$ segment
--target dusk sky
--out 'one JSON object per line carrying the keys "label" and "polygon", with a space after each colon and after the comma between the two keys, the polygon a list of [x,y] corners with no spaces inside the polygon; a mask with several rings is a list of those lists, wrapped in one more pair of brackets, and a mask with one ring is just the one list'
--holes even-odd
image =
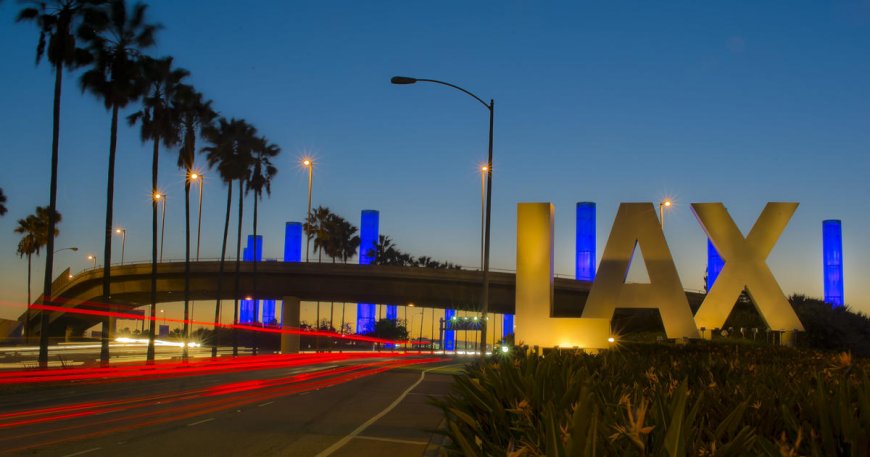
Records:
{"label": "dusk sky", "polygon": [[[493,193],[492,264],[495,269],[514,270],[516,203],[551,200],[556,208],[556,273],[573,276],[574,206],[577,201],[597,202],[599,260],[620,202],[676,200],[666,215],[665,232],[685,289],[702,289],[706,257],[705,235],[688,206],[693,202],[723,202],[745,235],[768,201],[797,201],[801,205],[767,261],[785,292],[822,297],[821,221],[840,218],[844,224],[845,300],[855,309],[870,313],[870,180],[870,2],[596,2],[293,2],[183,1],[150,1],[149,20],[163,24],[153,56],[171,55],[223,116],[246,119],[281,149],[271,196],[262,200],[259,223],[267,258],[282,257],[284,221],[301,221],[306,209],[307,175],[298,163],[305,154],[316,158],[313,199],[358,225],[361,209],[379,209],[381,233],[390,235],[402,250],[476,268],[480,258],[480,164],[486,160],[487,111],[471,98],[439,85],[391,86],[390,76],[402,75],[450,81],[496,103]],[[27,260],[17,258],[16,221],[48,202],[53,74],[47,65],[34,66],[37,27],[13,22],[20,5],[10,0],[0,4],[0,152],[0,184],[8,198],[9,213],[0,219],[0,317],[14,319],[24,311]],[[80,91],[77,72],[65,74],[62,111],[58,210],[64,215],[56,248],[79,247],[56,255],[55,271],[88,269],[87,254],[102,255],[110,115],[99,100]],[[114,221],[128,230],[125,261],[150,260],[150,146],[140,143],[138,129],[120,127]],[[176,167],[177,150],[161,156],[160,187],[168,196],[166,258],[183,259],[183,172]],[[202,258],[218,258],[227,189],[206,169]],[[34,298],[40,291],[44,254],[34,259]],[[120,260],[120,236],[113,247],[115,261]],[[252,229],[248,212],[244,233]]]}

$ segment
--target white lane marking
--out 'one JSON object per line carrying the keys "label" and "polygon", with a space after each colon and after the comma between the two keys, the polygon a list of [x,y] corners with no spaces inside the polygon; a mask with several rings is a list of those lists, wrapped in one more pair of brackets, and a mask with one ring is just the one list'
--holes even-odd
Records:
{"label": "white lane marking", "polygon": [[188,424],[189,427],[212,421],[215,419],[213,418],[210,418],[206,419],[195,422]]}
{"label": "white lane marking", "polygon": [[266,402],[258,405],[258,407],[263,407],[268,405],[274,403],[274,401],[268,401],[270,402]]}
{"label": "white lane marking", "polygon": [[428,441],[422,441],[408,440],[389,438],[359,435],[354,438],[359,439],[378,441],[397,443],[404,444],[419,445],[424,446],[428,445]]}
{"label": "white lane marking", "polygon": [[90,449],[81,451],[63,456],[64,457],[73,457],[89,453],[95,451],[99,450],[102,448],[100,447]]}
{"label": "white lane marking", "polygon": [[341,448],[371,425],[394,409],[407,395],[423,381],[427,372],[445,368],[452,365],[444,365],[446,366],[433,367],[422,371],[419,379],[402,393],[397,399],[383,410],[371,418],[337,442],[316,455],[316,457],[327,457],[331,455]]}

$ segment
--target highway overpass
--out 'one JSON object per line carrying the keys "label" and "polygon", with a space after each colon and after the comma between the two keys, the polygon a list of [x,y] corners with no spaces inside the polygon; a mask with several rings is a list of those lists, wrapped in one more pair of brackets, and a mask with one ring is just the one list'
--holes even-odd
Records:
{"label": "highway overpass", "polygon": [[[265,261],[257,263],[257,289],[253,288],[253,262],[241,262],[238,298],[254,296],[260,299],[280,299],[290,296],[306,301],[358,302],[402,305],[414,302],[415,306],[474,310],[479,306],[482,276],[481,271],[369,265]],[[149,305],[151,263],[133,263],[111,266],[111,301],[119,311]],[[103,269],[99,268],[85,271],[70,278],[67,270],[55,280],[54,288],[59,306],[106,309],[92,304],[101,302]],[[226,262],[224,275],[219,276],[219,261],[196,261],[190,263],[190,299],[200,301],[217,300],[218,281],[224,281],[220,299],[231,300],[236,297],[234,286],[234,261]],[[571,279],[555,278],[555,307],[557,316],[579,316],[582,311],[591,283]],[[184,262],[167,262],[157,264],[157,303],[183,301]],[[514,314],[515,278],[514,273],[490,272],[490,312]],[[62,336],[68,327],[75,335],[99,322],[99,317],[50,311],[49,335]],[[32,334],[38,334],[40,310],[33,310],[31,320]],[[703,295],[689,292],[689,299],[695,309]]]}

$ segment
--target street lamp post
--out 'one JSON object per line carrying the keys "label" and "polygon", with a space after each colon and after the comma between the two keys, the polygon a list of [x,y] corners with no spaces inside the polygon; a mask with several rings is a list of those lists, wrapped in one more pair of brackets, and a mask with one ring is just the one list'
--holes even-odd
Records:
{"label": "street lamp post", "polygon": [[[489,268],[490,246],[491,216],[492,173],[493,163],[493,138],[494,116],[494,98],[487,104],[483,99],[463,88],[446,82],[429,79],[422,79],[400,76],[394,76],[391,80],[391,84],[405,85],[420,82],[429,82],[444,85],[460,91],[470,96],[482,104],[489,112],[488,158],[486,165],[486,212],[485,216],[483,274],[482,282],[481,305],[483,315],[488,314],[489,302]],[[487,327],[485,322],[481,328],[481,336],[485,346]],[[481,352],[481,357],[485,356],[485,348]]]}
{"label": "street lamp post", "polygon": [[161,226],[160,249],[160,253],[159,257],[161,264],[163,259],[163,249],[164,243],[163,243],[165,232],[166,203],[166,194],[154,193],[154,199],[162,203],[162,219]]}
{"label": "street lamp post", "polygon": [[481,169],[481,260],[480,264],[482,269],[484,264],[485,228],[485,201],[486,177],[488,169],[488,166],[482,166]]}
{"label": "street lamp post", "polygon": [[200,257],[200,244],[201,232],[202,210],[203,193],[204,181],[204,175],[193,172],[190,176],[190,180],[198,183],[200,192],[199,193],[199,199],[197,233],[196,260],[199,261]]}
{"label": "street lamp post", "polygon": [[[308,169],[308,192],[307,211],[305,219],[307,223],[311,214],[312,195],[313,183],[313,171],[314,165],[313,160],[307,158],[303,160],[302,165]],[[310,236],[306,236],[306,262],[310,261],[309,260],[309,254]]]}
{"label": "street lamp post", "polygon": [[671,207],[672,203],[670,199],[665,199],[664,201],[660,202],[659,208],[660,212],[660,218],[661,228],[664,229],[664,208],[668,208]]}
{"label": "street lamp post", "polygon": [[123,266],[124,260],[125,249],[126,237],[126,229],[122,228],[118,228],[117,230],[116,228],[116,233],[121,235],[122,237],[122,243],[121,262],[120,262]]}
{"label": "street lamp post", "polygon": [[418,343],[418,348],[417,346],[418,351],[421,351],[421,347],[423,339],[423,327],[425,310],[421,308],[420,311],[421,311],[420,320],[420,335]]}
{"label": "street lamp post", "polygon": [[93,269],[96,269],[96,259],[95,255],[88,255],[87,258],[87,260],[91,260],[93,263]]}

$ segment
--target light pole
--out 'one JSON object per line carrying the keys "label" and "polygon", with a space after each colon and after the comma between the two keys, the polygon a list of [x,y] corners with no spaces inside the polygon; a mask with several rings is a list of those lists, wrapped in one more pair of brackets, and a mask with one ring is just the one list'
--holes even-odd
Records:
{"label": "light pole", "polygon": [[659,208],[660,212],[660,218],[661,228],[664,229],[664,208],[668,208],[672,206],[672,201],[669,199],[665,199],[664,201],[660,202]]}
{"label": "light pole", "polygon": [[116,228],[116,233],[121,235],[122,237],[122,243],[121,262],[120,262],[123,266],[124,260],[125,249],[126,237],[126,229],[122,228]]}
{"label": "light pole", "polygon": [[486,198],[485,200],[486,178],[488,167],[483,165],[481,168],[481,246],[481,261],[480,259],[481,270],[483,267],[484,262],[485,230],[485,206]]}
{"label": "light pole", "polygon": [[163,256],[163,249],[164,243],[163,243],[165,232],[166,203],[166,194],[156,193],[154,195],[154,199],[159,202],[162,202],[162,220],[161,227],[160,250],[160,261],[162,264]]}
{"label": "light pole", "polygon": [[[303,166],[308,169],[308,192],[307,211],[305,221],[308,222],[311,214],[312,193],[313,185],[313,173],[314,163],[312,159],[306,158],[302,162]],[[309,254],[310,236],[306,235],[306,262],[310,261],[309,260]]]}
{"label": "light pole", "polygon": [[200,243],[201,231],[202,209],[203,193],[204,179],[204,175],[194,172],[192,172],[190,176],[190,180],[198,183],[200,192],[199,193],[199,199],[197,233],[196,256],[196,260],[199,261],[200,257]]}
{"label": "light pole", "polygon": [[87,258],[87,260],[89,260],[93,262],[93,269],[96,269],[96,259],[95,255],[88,255]]}
{"label": "light pole", "polygon": [[[67,248],[62,248],[54,251],[55,255],[60,252],[68,250],[75,252],[79,251],[78,250],[78,247],[65,247]],[[70,272],[68,275],[68,279],[72,279],[74,275]]]}
{"label": "light pole", "polygon": [[[444,85],[460,91],[470,96],[482,104],[489,112],[488,159],[486,165],[486,207],[485,222],[483,271],[481,301],[481,310],[484,315],[488,314],[489,302],[489,268],[490,246],[491,212],[492,175],[493,161],[493,138],[494,116],[494,98],[487,104],[483,99],[463,88],[446,82],[429,79],[422,79],[400,76],[394,76],[391,80],[391,84],[405,85],[420,82],[429,82]],[[486,341],[487,324],[483,323],[481,330],[482,341]],[[485,348],[481,352],[483,358],[486,352]]]}

